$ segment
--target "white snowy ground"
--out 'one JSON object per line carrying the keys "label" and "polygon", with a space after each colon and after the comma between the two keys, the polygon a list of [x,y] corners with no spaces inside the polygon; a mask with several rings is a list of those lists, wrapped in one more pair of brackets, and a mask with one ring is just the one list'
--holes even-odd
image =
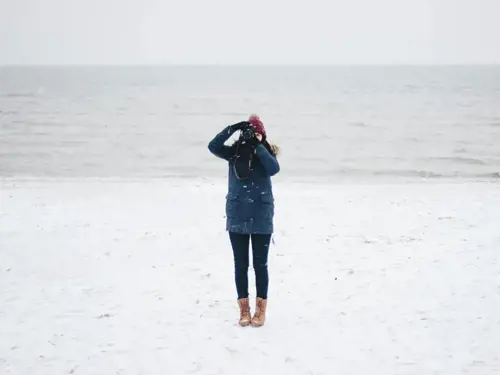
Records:
{"label": "white snowy ground", "polygon": [[361,185],[289,185],[276,183],[276,234],[270,257],[271,282],[267,325],[260,329],[238,327],[231,252],[224,228],[225,182],[161,181],[17,181],[4,179],[1,184],[0,239],[0,374],[25,375],[91,374],[102,375],[125,374],[323,374],[328,375],[459,374],[488,375],[500,373],[500,185],[484,183]]}

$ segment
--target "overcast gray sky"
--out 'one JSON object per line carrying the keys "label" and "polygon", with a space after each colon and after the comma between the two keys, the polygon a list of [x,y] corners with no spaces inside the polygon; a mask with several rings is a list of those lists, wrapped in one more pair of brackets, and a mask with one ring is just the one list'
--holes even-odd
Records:
{"label": "overcast gray sky", "polygon": [[481,63],[500,63],[500,0],[253,0],[249,1],[227,0],[0,0],[0,64],[207,64],[377,64],[408,63],[412,64]]}

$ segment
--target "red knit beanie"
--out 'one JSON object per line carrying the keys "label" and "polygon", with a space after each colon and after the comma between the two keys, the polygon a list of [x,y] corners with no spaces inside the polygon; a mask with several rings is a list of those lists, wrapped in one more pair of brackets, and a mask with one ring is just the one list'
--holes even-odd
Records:
{"label": "red knit beanie", "polygon": [[257,115],[251,115],[248,120],[253,126],[256,132],[264,136],[266,135],[266,133],[265,128],[263,123]]}

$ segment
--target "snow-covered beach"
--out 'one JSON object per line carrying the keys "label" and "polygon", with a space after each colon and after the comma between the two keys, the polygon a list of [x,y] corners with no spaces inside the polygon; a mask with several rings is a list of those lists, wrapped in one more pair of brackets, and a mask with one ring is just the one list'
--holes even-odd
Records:
{"label": "snow-covered beach", "polygon": [[497,258],[500,247],[500,186],[496,183],[463,181],[377,184],[276,184],[276,232],[270,254],[270,293],[267,325],[259,329],[237,327],[238,312],[233,281],[232,255],[224,224],[225,181],[181,179],[27,179],[5,178],[1,180],[0,225],[0,373],[13,375],[76,374],[384,374],[500,374],[500,265]]}

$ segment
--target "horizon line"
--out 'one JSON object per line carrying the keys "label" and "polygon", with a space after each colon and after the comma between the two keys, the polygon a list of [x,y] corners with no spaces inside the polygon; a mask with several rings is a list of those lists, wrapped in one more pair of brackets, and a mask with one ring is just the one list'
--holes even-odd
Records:
{"label": "horizon line", "polygon": [[239,63],[0,63],[0,68],[11,67],[475,67],[493,67],[500,66],[500,62],[496,63],[341,63],[306,63],[302,64],[272,63],[245,64]]}

